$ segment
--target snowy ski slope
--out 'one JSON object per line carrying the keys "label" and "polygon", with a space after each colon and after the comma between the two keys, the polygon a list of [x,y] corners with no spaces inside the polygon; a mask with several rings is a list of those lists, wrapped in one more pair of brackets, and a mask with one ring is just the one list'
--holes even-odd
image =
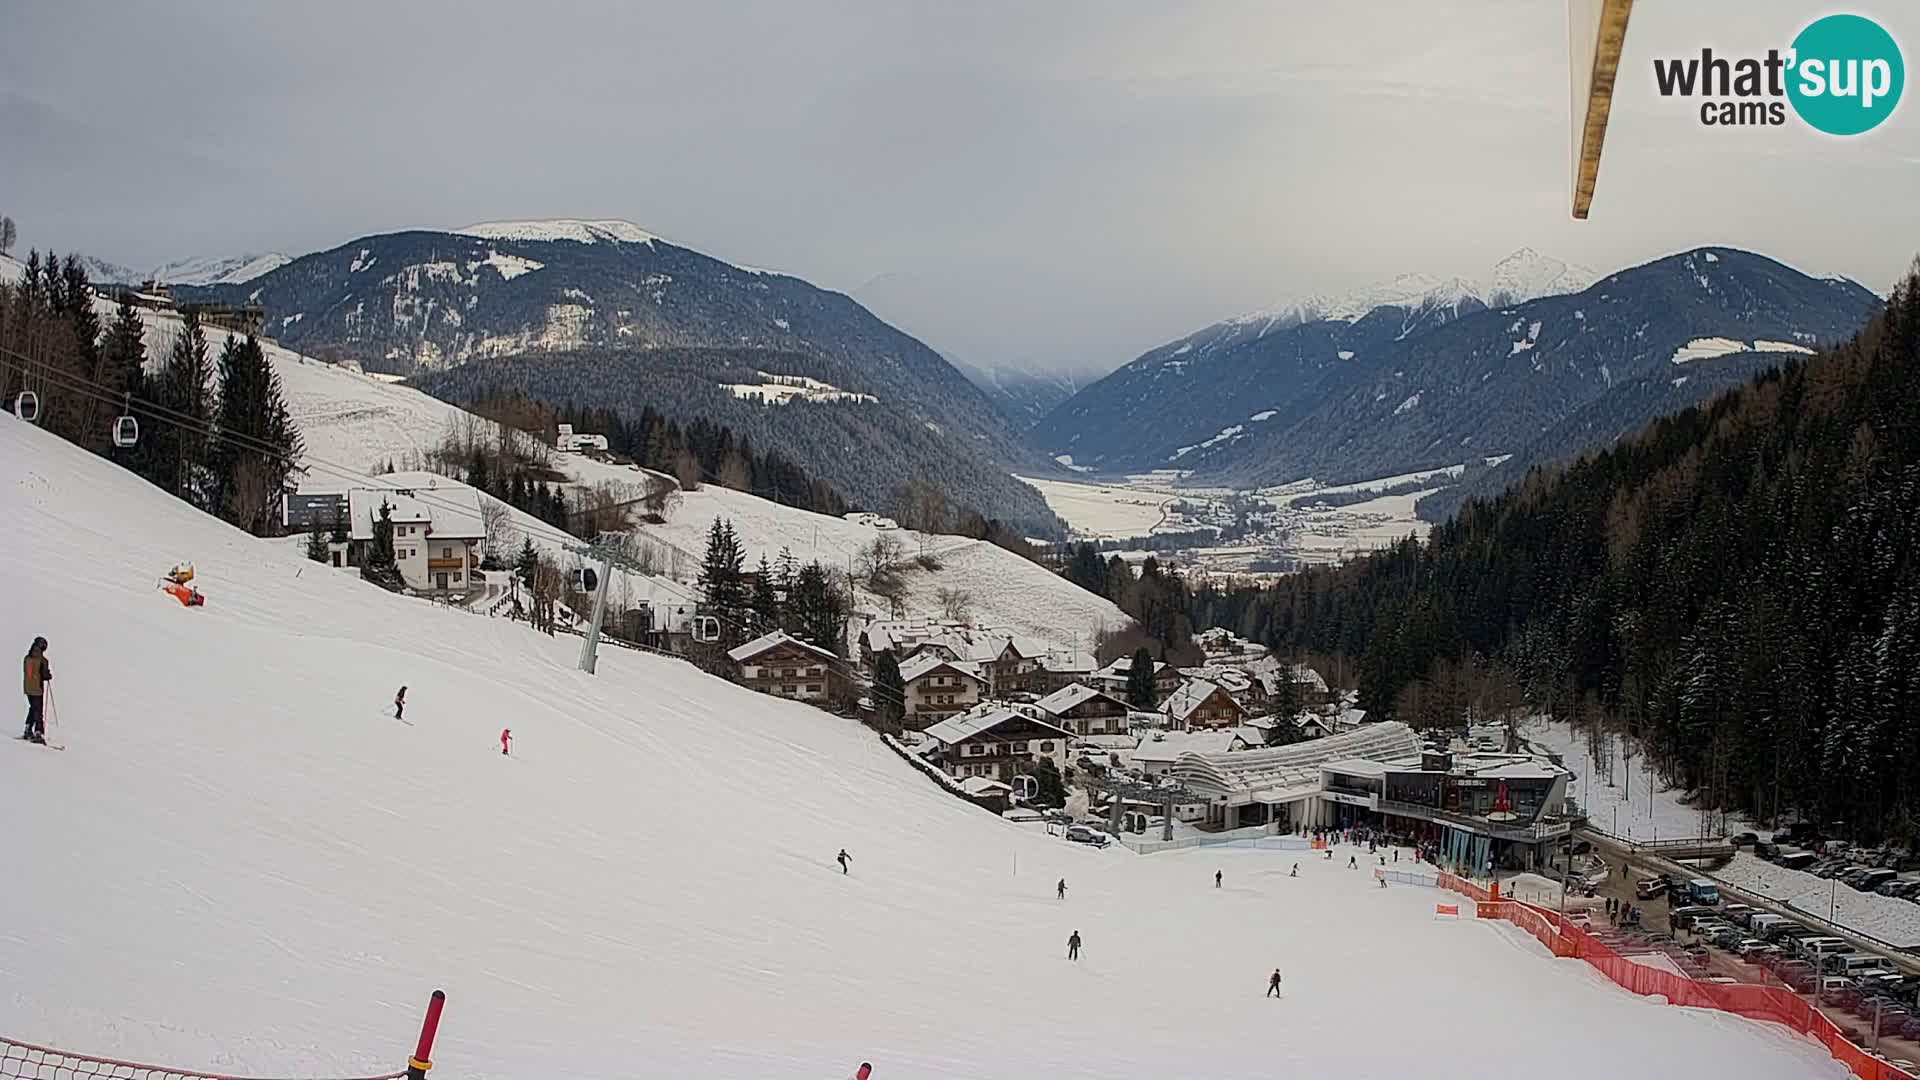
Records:
{"label": "snowy ski slope", "polygon": [[[0,416],[0,545],[9,555],[0,602],[0,641],[50,638],[61,754],[7,740],[1,747],[0,1031],[33,1042],[250,1075],[340,1075],[399,1066],[429,989],[449,991],[435,1074],[459,1078],[648,1077],[833,1080],[871,1059],[879,1080],[998,1077],[1477,1077],[1515,1065],[1568,1080],[1611,1079],[1638,1065],[1691,1080],[1782,1080],[1845,1075],[1820,1049],[1776,1029],[1633,998],[1502,926],[1431,919],[1434,894],[1411,886],[1380,890],[1362,873],[1277,852],[1096,853],[996,820],[948,796],[846,720],[727,686],[674,661],[609,649],[595,678],[572,670],[577,642],[379,592],[348,575],[316,571],[291,544],[258,541],[198,514],[93,456]],[[182,557],[195,561],[208,606],[188,611],[153,588],[156,572]],[[1275,964],[1286,970],[1286,1000],[1260,997]],[[407,683],[408,724],[391,720],[386,703]],[[1087,941],[1079,964],[1061,955],[1073,929]],[[503,725],[517,737],[512,759],[495,744]],[[846,878],[831,863],[843,845],[855,859]]]}

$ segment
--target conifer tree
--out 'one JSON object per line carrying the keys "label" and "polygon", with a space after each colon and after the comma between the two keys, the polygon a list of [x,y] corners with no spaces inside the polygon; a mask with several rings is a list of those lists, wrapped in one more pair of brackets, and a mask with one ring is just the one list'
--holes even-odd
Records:
{"label": "conifer tree", "polygon": [[209,506],[210,492],[208,466],[213,418],[213,405],[210,386],[212,371],[204,334],[196,315],[190,310],[182,314],[182,330],[174,339],[165,364],[154,382],[153,397],[165,420],[154,434],[154,451],[149,460],[149,478],[168,492],[205,509]]}
{"label": "conifer tree", "polygon": [[393,592],[401,591],[406,585],[398,568],[393,543],[394,533],[391,505],[383,501],[371,526],[372,538],[368,553],[361,566],[361,578]]}
{"label": "conifer tree", "polygon": [[219,510],[230,522],[257,535],[266,535],[274,527],[279,498],[302,447],[302,438],[290,420],[278,378],[254,335],[238,340],[229,335],[219,359],[218,439],[210,458],[211,474]]}
{"label": "conifer tree", "polygon": [[1155,708],[1158,703],[1154,675],[1155,663],[1148,648],[1143,646],[1136,650],[1131,659],[1126,686],[1126,702],[1135,709],[1148,710]]}
{"label": "conifer tree", "polygon": [[894,651],[890,649],[880,651],[875,661],[875,671],[872,687],[872,704],[884,730],[895,730],[904,722],[906,689]]}

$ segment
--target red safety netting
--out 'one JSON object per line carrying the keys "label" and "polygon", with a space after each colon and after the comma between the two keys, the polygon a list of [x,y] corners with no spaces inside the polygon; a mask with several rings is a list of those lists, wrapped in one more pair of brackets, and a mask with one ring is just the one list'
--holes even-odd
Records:
{"label": "red safety netting", "polygon": [[1715,1009],[1757,1020],[1781,1024],[1816,1040],[1862,1080],[1915,1080],[1911,1075],[1874,1056],[1849,1040],[1845,1032],[1800,996],[1783,987],[1703,982],[1629,960],[1557,913],[1509,900],[1492,900],[1488,889],[1444,872],[1438,876],[1438,886],[1475,899],[1478,918],[1503,920],[1518,926],[1543,943],[1555,956],[1581,959],[1620,986],[1640,995],[1662,995],[1670,1004]]}
{"label": "red safety netting", "polygon": [[[248,1080],[215,1073],[144,1064],[74,1053],[0,1037],[0,1078],[24,1080],[201,1080]],[[399,1080],[406,1073],[395,1072],[356,1080]]]}

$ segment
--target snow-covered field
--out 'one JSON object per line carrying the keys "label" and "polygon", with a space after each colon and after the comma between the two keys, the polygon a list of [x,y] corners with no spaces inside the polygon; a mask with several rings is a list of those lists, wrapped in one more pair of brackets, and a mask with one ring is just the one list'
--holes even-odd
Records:
{"label": "snow-covered field", "polygon": [[1743,851],[1727,866],[1714,875],[1731,884],[1786,903],[1798,909],[1901,948],[1920,948],[1920,906],[1906,901],[1858,891],[1816,875],[1777,866]]}
{"label": "snow-covered field", "polygon": [[[1101,628],[1119,629],[1131,621],[1116,605],[1033,563],[989,543],[956,536],[926,535],[906,529],[886,530],[792,508],[749,494],[709,484],[681,494],[681,502],[665,525],[641,525],[641,534],[660,538],[697,559],[705,547],[707,531],[716,517],[729,519],[742,541],[750,567],[763,555],[772,562],[784,546],[804,563],[816,560],[829,567],[858,569],[860,552],[882,535],[898,538],[904,554],[905,607],[910,615],[940,615],[939,589],[959,589],[971,595],[970,614],[976,624],[1026,634],[1057,645],[1091,649],[1093,635]],[[860,588],[857,609],[888,613],[888,603]],[[938,570],[921,569],[913,560],[924,551],[938,563]]]}
{"label": "snow-covered field", "polygon": [[1590,826],[1595,830],[1635,841],[1647,842],[1704,836],[1719,837],[1753,829],[1753,825],[1739,815],[1703,812],[1680,801],[1685,792],[1673,789],[1650,777],[1643,757],[1635,756],[1629,766],[1622,754],[1624,740],[1616,736],[1597,759],[1585,736],[1574,732],[1569,725],[1536,718],[1523,727],[1522,737],[1537,749],[1556,754],[1577,776],[1569,785],[1569,795],[1586,811]]}
{"label": "snow-covered field", "polygon": [[[336,1075],[385,1071],[403,1063],[428,990],[450,995],[435,1058],[440,1075],[471,1078],[664,1076],[822,1080],[872,1060],[878,1080],[997,1077],[1473,1077],[1500,1063],[1547,1063],[1560,1080],[1612,1079],[1640,1063],[1691,1080],[1844,1077],[1822,1049],[1778,1029],[1632,997],[1503,925],[1433,919],[1430,890],[1376,887],[1367,875],[1265,851],[1095,852],[1001,822],[945,794],[847,720],[736,689],[671,660],[609,650],[596,677],[573,671],[573,643],[377,591],[347,575],[314,572],[291,544],[257,541],[200,515],[87,453],[0,418],[0,538],[9,552],[0,639],[50,638],[62,754],[10,741],[0,753],[0,816],[9,828],[0,909],[0,1015],[13,1038],[247,1075]],[[185,610],[152,587],[160,567],[191,557],[209,605]],[[399,684],[409,685],[408,723],[394,722],[385,706]],[[1267,972],[1285,969],[1286,999],[1262,999]],[[1072,930],[1087,944],[1078,964],[1062,956]],[[510,725],[516,753],[503,758],[495,740]],[[849,877],[831,862],[842,846],[854,856]],[[1598,1031],[1607,1053],[1577,1053]]]}
{"label": "snow-covered field", "polygon": [[1022,481],[1039,490],[1052,510],[1070,525],[1077,536],[1122,539],[1149,535],[1164,519],[1163,506],[1177,497],[1170,492],[1158,492],[1142,488],[1019,477]]}

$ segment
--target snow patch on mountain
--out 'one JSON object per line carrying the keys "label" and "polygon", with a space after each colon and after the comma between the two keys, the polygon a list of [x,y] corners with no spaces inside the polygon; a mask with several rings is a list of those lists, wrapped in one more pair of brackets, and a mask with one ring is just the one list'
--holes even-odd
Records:
{"label": "snow patch on mountain", "polygon": [[660,238],[629,222],[617,220],[550,219],[546,220],[503,221],[479,223],[455,230],[455,234],[502,240],[547,242],[564,241],[582,243],[622,243],[651,245]]}
{"label": "snow patch on mountain", "polygon": [[470,272],[481,265],[492,266],[504,280],[512,280],[521,275],[542,269],[545,264],[536,260],[502,253],[489,249],[487,257],[468,264]]}

